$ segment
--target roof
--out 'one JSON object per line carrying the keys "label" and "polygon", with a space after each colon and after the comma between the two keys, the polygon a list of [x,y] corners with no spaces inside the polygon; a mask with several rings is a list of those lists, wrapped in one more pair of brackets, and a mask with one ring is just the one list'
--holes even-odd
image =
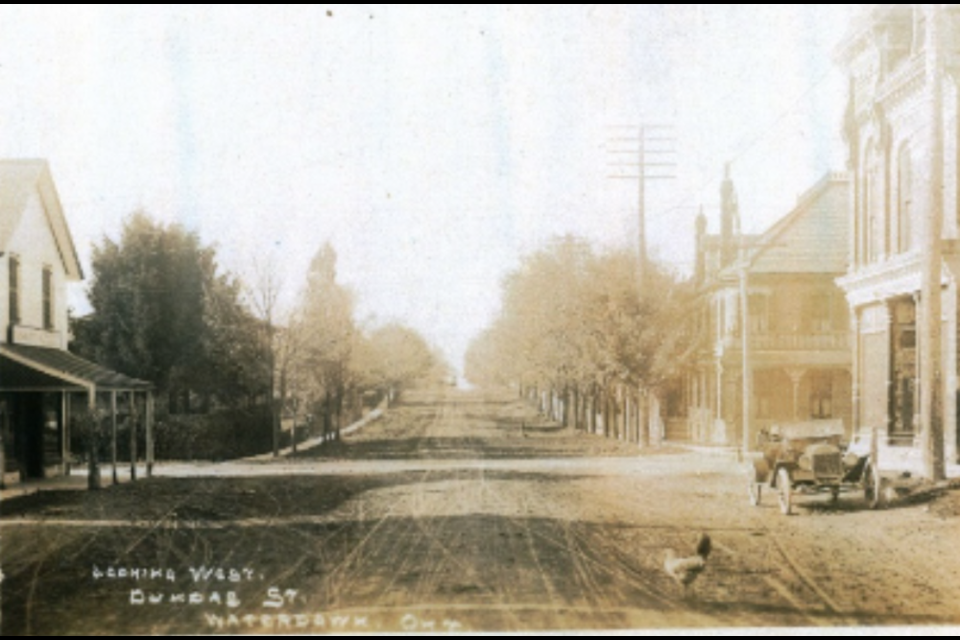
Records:
{"label": "roof", "polygon": [[66,222],[57,192],[47,162],[41,159],[24,160],[18,159],[0,159],[0,252],[5,249],[19,225],[31,196],[36,195],[40,197],[68,278],[81,281],[83,275],[75,245]]}
{"label": "roof", "polygon": [[840,172],[829,172],[800,197],[794,209],[778,221],[752,243],[748,245],[746,255],[725,270],[735,273],[746,263],[751,270],[814,273],[841,273],[846,270],[849,230],[846,193],[849,183],[847,174]]}
{"label": "roof", "polygon": [[0,390],[7,391],[34,389],[73,387],[94,391],[117,391],[144,390],[153,386],[149,382],[126,376],[75,355],[65,350],[13,344],[0,344]]}

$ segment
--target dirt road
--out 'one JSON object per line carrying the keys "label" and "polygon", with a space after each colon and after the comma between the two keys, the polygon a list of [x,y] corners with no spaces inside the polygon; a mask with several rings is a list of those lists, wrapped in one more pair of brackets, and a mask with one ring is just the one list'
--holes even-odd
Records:
{"label": "dirt road", "polygon": [[[759,508],[749,507],[742,472],[732,457],[667,448],[640,454],[633,446],[537,422],[530,408],[512,399],[449,391],[408,395],[406,402],[338,445],[318,449],[288,460],[197,468],[169,465],[158,470],[171,476],[94,492],[52,492],[10,501],[0,506],[0,559],[5,576],[2,588],[3,635],[85,633],[286,633],[551,630],[753,626],[814,626],[958,624],[960,607],[954,599],[960,585],[960,561],[953,549],[960,530],[956,497],[870,512],[859,495],[843,495],[835,506],[819,495],[798,497],[797,516],[783,518],[770,497]],[[704,572],[686,593],[662,570],[665,549],[691,552],[700,531],[708,531],[715,545]]]}

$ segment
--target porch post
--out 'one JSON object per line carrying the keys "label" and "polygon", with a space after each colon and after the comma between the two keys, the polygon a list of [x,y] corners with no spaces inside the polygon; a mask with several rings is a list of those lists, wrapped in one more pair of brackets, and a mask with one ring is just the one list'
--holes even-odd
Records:
{"label": "porch post", "polygon": [[88,465],[88,489],[99,489],[101,485],[99,458],[100,432],[100,424],[96,406],[96,392],[93,386],[88,389],[88,409],[89,415],[88,426],[92,431],[92,433],[85,434],[90,444],[88,454],[89,458]]}
{"label": "porch post", "polygon": [[62,467],[63,475],[69,476],[71,472],[70,455],[70,399],[69,392],[63,391],[61,395],[61,433],[62,441],[61,445],[62,453]]}
{"label": "porch post", "polygon": [[[738,449],[738,454],[745,454],[752,449],[750,438],[752,406],[751,407],[753,378],[750,346],[749,319],[748,275],[745,264],[740,271],[740,325],[742,344],[742,426],[741,445]],[[794,403],[796,412],[796,390]]]}
{"label": "porch post", "polygon": [[136,471],[137,459],[137,433],[138,415],[134,392],[130,391],[128,394],[130,410],[130,477],[131,481],[136,481],[137,477]]}
{"label": "porch post", "polygon": [[852,393],[852,434],[857,434],[860,430],[862,421],[861,412],[861,368],[862,349],[860,337],[861,331],[860,309],[852,305],[851,310],[851,325],[853,352],[851,377]]}
{"label": "porch post", "polygon": [[802,368],[789,368],[785,370],[791,380],[793,391],[793,420],[799,420],[799,387],[806,370]]}
{"label": "porch post", "polygon": [[117,471],[118,461],[117,443],[118,437],[117,410],[117,392],[112,390],[111,395],[111,446],[112,468],[112,478],[113,484],[118,484],[118,475]]}
{"label": "porch post", "polygon": [[155,451],[154,450],[154,396],[152,391],[148,391],[146,398],[146,414],[145,418],[146,440],[146,453],[147,475],[148,478],[152,477]]}
{"label": "porch post", "polygon": [[[6,424],[8,410],[5,406],[1,412],[0,410],[0,489],[6,488],[4,479],[6,471],[5,448],[4,432]],[[0,400],[0,405],[7,400]]]}

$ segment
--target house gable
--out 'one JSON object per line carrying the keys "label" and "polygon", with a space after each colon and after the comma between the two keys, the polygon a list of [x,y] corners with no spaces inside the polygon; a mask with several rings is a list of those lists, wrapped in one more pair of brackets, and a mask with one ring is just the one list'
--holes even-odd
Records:
{"label": "house gable", "polygon": [[[0,275],[0,321],[2,325],[0,341],[65,349],[67,342],[67,281],[78,281],[83,276],[47,165],[42,161],[0,161]],[[10,269],[15,262],[18,270],[16,301],[20,318],[12,318],[10,291]]]}
{"label": "house gable", "polygon": [[844,174],[830,174],[801,199],[794,211],[779,222],[760,240],[758,249],[751,257],[751,273],[812,273],[839,274],[847,271],[849,242],[848,182]]}

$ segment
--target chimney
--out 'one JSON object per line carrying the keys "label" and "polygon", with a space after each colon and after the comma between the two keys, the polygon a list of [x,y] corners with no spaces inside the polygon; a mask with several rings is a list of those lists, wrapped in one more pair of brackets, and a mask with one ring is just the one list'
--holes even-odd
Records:
{"label": "chimney", "polygon": [[721,268],[733,263],[737,257],[739,248],[740,225],[736,192],[733,182],[730,176],[730,164],[725,165],[725,176],[721,186]]}
{"label": "chimney", "polygon": [[706,248],[705,244],[706,240],[707,220],[701,205],[700,211],[695,221],[696,246],[695,277],[696,284],[702,284],[706,276]]}

